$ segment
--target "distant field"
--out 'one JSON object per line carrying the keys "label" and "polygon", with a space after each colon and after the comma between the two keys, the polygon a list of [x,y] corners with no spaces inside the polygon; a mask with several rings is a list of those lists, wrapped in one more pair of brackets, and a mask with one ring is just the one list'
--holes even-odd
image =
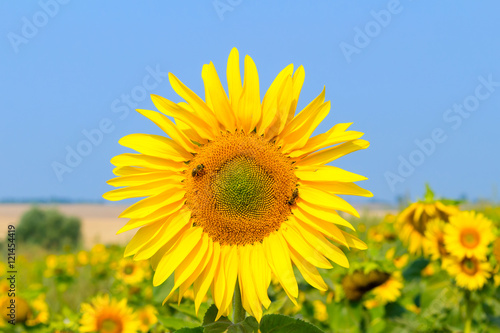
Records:
{"label": "distant field", "polygon": [[[128,206],[122,205],[77,204],[66,204],[62,205],[37,205],[43,208],[55,208],[66,215],[73,216],[80,218],[82,222],[82,232],[84,240],[84,247],[89,248],[98,243],[111,244],[124,244],[130,240],[135,232],[131,231],[116,236],[116,232],[129,220],[118,218],[118,215]],[[19,221],[23,213],[30,209],[33,205],[25,204],[0,204],[0,239],[5,238],[7,231],[7,225],[12,224],[16,225]]]}
{"label": "distant field", "polygon": [[[111,205],[89,204],[71,204],[47,205],[37,205],[42,208],[55,208],[66,215],[78,217],[82,220],[82,232],[84,240],[84,247],[89,248],[98,243],[111,244],[126,244],[132,237],[136,231],[130,231],[117,235],[116,233],[129,219],[119,219],[118,216],[128,205]],[[7,226],[10,224],[16,225],[19,221],[23,213],[30,209],[33,206],[29,204],[0,204],[0,239],[5,239],[7,232]],[[354,205],[362,216],[382,216],[390,212],[396,212],[391,209],[380,205]]]}

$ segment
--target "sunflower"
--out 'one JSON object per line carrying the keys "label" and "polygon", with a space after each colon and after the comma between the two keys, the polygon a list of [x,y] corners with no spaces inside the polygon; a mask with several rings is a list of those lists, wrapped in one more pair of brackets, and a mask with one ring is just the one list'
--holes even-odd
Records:
{"label": "sunflower", "polygon": [[345,276],[342,280],[342,288],[347,299],[353,301],[357,301],[361,299],[366,293],[383,284],[392,276],[388,273],[376,270],[373,270],[368,273],[364,273],[362,270],[357,270],[352,273]]}
{"label": "sunflower", "polygon": [[26,321],[26,326],[34,326],[42,323],[44,324],[48,323],[49,319],[49,309],[48,305],[45,300],[45,295],[41,293],[38,297],[30,302],[31,307],[31,311]]}
{"label": "sunflower", "polygon": [[143,262],[135,262],[129,259],[121,259],[118,265],[118,269],[116,274],[116,278],[120,280],[129,285],[133,285],[137,284],[141,282],[146,278],[150,277],[149,267],[142,264]]}
{"label": "sunflower", "polygon": [[474,257],[467,258],[467,257],[460,259],[454,256],[449,256],[443,260],[443,266],[451,276],[455,277],[457,285],[465,289],[474,290],[481,289],[491,275],[491,267],[488,261],[484,261]]}
{"label": "sunflower", "polygon": [[203,66],[202,76],[205,86],[205,100],[199,97],[170,72],[169,79],[173,88],[186,102],[175,103],[152,94],[153,102],[160,112],[136,110],[156,124],[170,137],[144,134],[131,134],[119,140],[122,145],[136,150],[139,154],[126,153],[112,158],[117,177],[107,183],[118,188],[105,194],[104,198],[113,201],[137,197],[147,197],[130,206],[119,216],[131,219],[119,232],[141,227],[125,249],[125,256],[134,255],[135,260],[149,259],[155,271],[153,285],[160,285],[174,272],[175,282],[171,294],[179,288],[179,298],[193,284],[196,310],[210,287],[219,315],[228,314],[236,283],[241,287],[243,308],[260,321],[263,305],[267,308],[271,302],[266,292],[273,274],[293,302],[298,297],[298,288],[292,265],[296,266],[309,284],[323,291],[328,288],[315,267],[332,268],[330,260],[344,267],[348,267],[348,260],[339,247],[365,249],[366,245],[342,228],[355,229],[336,212],[343,211],[359,217],[355,209],[338,194],[369,196],[373,195],[353,183],[367,178],[326,164],[344,155],[368,147],[368,142],[359,139],[364,133],[347,130],[351,123],[337,124],[325,133],[309,137],[329,112],[331,102],[325,102],[325,90],[295,116],[296,106],[304,79],[304,71],[302,65],[294,73],[292,64],[280,72],[261,101],[259,80],[255,64],[249,56],[245,57],[244,78],[241,82],[238,50],[232,49],[227,66],[228,95],[224,90],[213,63]]}
{"label": "sunflower", "polygon": [[448,255],[444,243],[444,229],[446,224],[444,221],[437,219],[432,219],[428,224],[425,233],[425,243],[426,253],[430,256],[432,260],[438,260]]}
{"label": "sunflower", "polygon": [[420,254],[425,251],[425,233],[428,222],[432,219],[437,218],[446,222],[448,221],[449,217],[459,212],[458,208],[456,206],[446,205],[439,201],[427,200],[413,203],[401,212],[397,219],[396,226],[399,230],[400,238],[404,243],[409,244],[408,249],[411,254]]}
{"label": "sunflower", "polygon": [[138,318],[140,322],[140,325],[139,330],[144,333],[149,332],[150,328],[155,324],[158,322],[157,316],[157,311],[154,307],[150,305],[146,305],[145,307],[138,311]]}
{"label": "sunflower", "polygon": [[444,240],[445,246],[447,251],[460,259],[465,257],[469,258],[473,256],[480,259],[485,259],[488,251],[488,247],[495,237],[493,233],[493,226],[492,222],[481,214],[470,211],[466,211],[450,218],[450,223],[445,227]]}
{"label": "sunflower", "polygon": [[379,304],[384,304],[396,301],[401,295],[401,290],[403,287],[403,281],[402,276],[400,271],[395,271],[390,275],[389,279],[382,284],[373,289],[371,292],[375,297],[375,301],[376,299]]}
{"label": "sunflower", "polygon": [[127,306],[126,299],[119,301],[114,299],[110,299],[109,295],[104,295],[95,297],[90,304],[86,303],[81,305],[81,310],[83,313],[80,323],[80,332],[116,333],[136,333],[139,329],[140,322],[136,318],[132,311],[132,309]]}

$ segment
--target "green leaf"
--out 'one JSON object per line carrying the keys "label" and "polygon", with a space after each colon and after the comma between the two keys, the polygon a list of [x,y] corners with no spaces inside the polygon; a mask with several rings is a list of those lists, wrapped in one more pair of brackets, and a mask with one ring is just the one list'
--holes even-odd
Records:
{"label": "green leaf", "polygon": [[362,307],[360,302],[351,302],[346,300],[341,303],[331,303],[327,305],[328,314],[329,318],[329,325],[333,331],[349,332],[359,332],[360,328],[360,324],[362,315]]}
{"label": "green leaf", "polygon": [[421,278],[421,271],[429,264],[429,260],[427,259],[422,258],[418,258],[409,265],[403,272],[403,276],[406,281],[410,281],[417,278]]}
{"label": "green leaf", "polygon": [[282,297],[272,302],[268,309],[264,311],[264,315],[278,313],[287,301],[288,299],[284,297]]}
{"label": "green leaf", "polygon": [[245,320],[239,323],[231,325],[226,332],[231,333],[257,333],[259,328],[259,324],[255,318],[250,316],[251,317],[246,317]]}
{"label": "green leaf", "polygon": [[195,306],[193,303],[186,303],[188,302],[178,305],[173,303],[168,305],[172,308],[193,318],[202,322],[203,318],[200,314],[205,312],[207,308],[207,304],[201,304],[200,309],[198,313],[198,315],[196,315]]}
{"label": "green leaf", "polygon": [[434,197],[435,195],[430,186],[427,182],[426,185],[426,191],[424,197],[424,201],[427,202],[432,202],[434,201]]}
{"label": "green leaf", "polygon": [[178,330],[182,328],[192,328],[196,327],[200,324],[189,321],[185,320],[181,318],[169,316],[170,317],[164,316],[157,316],[159,321],[162,325],[171,329]]}
{"label": "green leaf", "polygon": [[213,303],[205,313],[203,321],[204,333],[218,333],[225,332],[233,323],[226,317],[222,316],[219,320],[215,322],[215,319],[217,315],[218,311],[217,307]]}
{"label": "green leaf", "polygon": [[179,330],[176,330],[175,333],[203,333],[203,327],[196,327],[194,328],[183,328]]}
{"label": "green leaf", "polygon": [[271,315],[267,315],[262,318],[260,328],[261,333],[321,333],[322,331],[318,328],[311,324],[301,320],[286,316],[277,314],[273,314]]}
{"label": "green leaf", "polygon": [[169,294],[172,289],[174,285],[174,274],[172,274],[165,282],[160,285],[156,287],[153,287],[153,302],[156,303],[162,303],[167,295]]}

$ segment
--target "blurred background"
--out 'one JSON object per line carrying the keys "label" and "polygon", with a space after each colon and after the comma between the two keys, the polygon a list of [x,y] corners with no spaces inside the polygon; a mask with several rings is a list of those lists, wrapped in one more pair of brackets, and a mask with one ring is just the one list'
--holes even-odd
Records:
{"label": "blurred background", "polygon": [[[134,233],[115,234],[125,222],[116,218],[129,202],[107,203],[100,196],[111,188],[105,182],[113,176],[110,158],[128,150],[117,143],[120,138],[131,133],[162,134],[157,127],[133,110],[155,108],[148,95],[157,94],[176,102],[181,101],[168,84],[167,73],[172,72],[200,96],[205,96],[200,72],[204,63],[214,62],[220,77],[224,79],[227,58],[232,47],[253,58],[259,71],[262,96],[278,72],[290,63],[304,66],[306,75],[297,110],[301,110],[326,87],[326,98],[332,102],[331,112],[314,134],[322,133],[339,122],[353,122],[351,129],[364,132],[370,148],[335,161],[335,165],[369,177],[359,185],[373,192],[373,198],[347,198],[364,212],[363,226],[376,225],[386,213],[392,213],[424,195],[426,183],[430,183],[436,195],[484,207],[498,203],[499,161],[497,132],[500,121],[500,38],[499,3],[494,1],[469,2],[390,0],[364,2],[338,1],[254,1],[244,0],[116,2],[42,0],[37,2],[0,1],[0,160],[0,239],[6,239],[8,225],[17,225],[20,252],[28,256],[24,263],[40,258],[40,269],[32,274],[46,279],[58,275],[56,286],[75,278],[65,260],[87,265],[106,252],[119,259],[123,249],[104,249],[102,244],[125,243]],[[68,286],[48,296],[48,304],[63,304],[72,311],[68,316],[76,323],[78,305],[102,286],[65,301],[58,299]],[[91,274],[102,277],[108,266]],[[57,260],[47,255],[52,253],[63,256]],[[160,303],[162,293],[151,295]],[[74,253],[73,259],[67,259],[64,253]]]}

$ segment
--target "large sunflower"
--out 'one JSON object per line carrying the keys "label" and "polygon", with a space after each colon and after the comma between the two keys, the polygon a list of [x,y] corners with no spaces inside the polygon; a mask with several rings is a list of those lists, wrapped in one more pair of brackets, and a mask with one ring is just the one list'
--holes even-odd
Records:
{"label": "large sunflower", "polygon": [[175,272],[175,283],[171,293],[178,289],[180,298],[190,286],[194,284],[195,304],[197,310],[209,287],[220,315],[228,313],[237,280],[241,290],[243,307],[260,321],[263,305],[267,308],[270,304],[267,289],[274,274],[292,301],[298,296],[298,288],[292,267],[293,263],[311,285],[322,290],[328,289],[315,267],[332,268],[330,260],[344,267],[348,267],[348,260],[338,246],[366,249],[366,245],[343,228],[354,229],[336,210],[359,216],[355,209],[338,195],[342,194],[368,196],[373,195],[353,183],[367,178],[326,164],[346,154],[368,147],[368,142],[359,139],[364,133],[347,130],[351,123],[335,125],[325,133],[309,137],[329,112],[331,102],[325,102],[325,90],[296,116],[295,111],[304,78],[304,69],[300,66],[293,74],[293,64],[280,72],[261,101],[259,80],[255,64],[249,56],[245,57],[244,78],[241,82],[238,50],[232,49],[227,66],[228,95],[224,90],[213,64],[203,65],[202,76],[205,86],[205,100],[199,97],[173,75],[169,74],[171,86],[186,102],[176,103],[152,94],[152,101],[161,113],[145,110],[137,110],[158,125],[169,137],[144,134],[131,134],[121,139],[119,143],[140,152],[136,154],[128,153],[116,156],[111,161],[117,168],[113,171],[118,177],[107,182],[120,188],[107,193],[103,196],[110,201],[136,197],[146,197],[125,210],[120,216],[131,219],[119,232],[141,227],[124,251],[126,256],[133,255],[136,260],[150,259],[155,272],[153,284],[159,285]]}
{"label": "large sunflower", "polygon": [[413,203],[401,212],[397,219],[396,227],[398,228],[401,240],[408,245],[408,249],[411,254],[419,254],[426,253],[425,240],[425,234],[428,222],[433,219],[439,219],[446,222],[448,221],[449,217],[460,212],[456,206],[446,205],[439,201],[427,200]]}
{"label": "large sunflower", "polygon": [[140,323],[137,319],[131,308],[128,307],[125,299],[118,301],[114,299],[110,299],[109,295],[105,295],[95,297],[90,304],[84,302],[81,306],[81,310],[83,314],[80,320],[80,332],[116,333],[135,333],[138,331]]}
{"label": "large sunflower", "polygon": [[483,215],[472,211],[465,211],[450,218],[450,223],[444,227],[444,243],[447,251],[460,259],[465,257],[469,258],[473,256],[480,259],[485,259],[488,251],[488,246],[494,239],[493,226],[492,222]]}

